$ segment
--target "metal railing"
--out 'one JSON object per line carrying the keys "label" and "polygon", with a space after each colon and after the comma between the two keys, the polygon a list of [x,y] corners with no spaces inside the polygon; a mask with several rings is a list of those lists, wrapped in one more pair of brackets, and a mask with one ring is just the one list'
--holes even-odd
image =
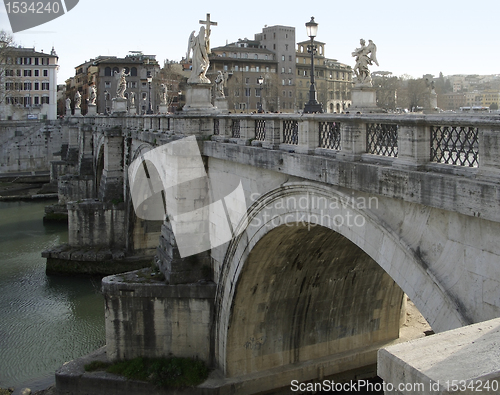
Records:
{"label": "metal railing", "polygon": [[283,123],[283,138],[282,142],[285,144],[297,145],[298,143],[298,121],[296,120],[284,120]]}
{"label": "metal railing", "polygon": [[319,147],[324,148],[336,150],[341,150],[341,126],[340,122],[330,121],[326,121],[324,122],[319,122]]}
{"label": "metal railing", "polygon": [[265,141],[266,135],[266,121],[263,119],[257,119],[259,120],[255,120],[255,139],[259,141]]}
{"label": "metal railing", "polygon": [[472,167],[477,167],[479,163],[479,145],[478,140],[479,128],[470,126],[431,126],[430,130],[431,134],[431,153],[430,158],[431,162],[435,162],[454,165]]}
{"label": "metal railing", "polygon": [[367,147],[366,152],[372,154],[393,157],[398,157],[398,124],[372,123],[368,123],[366,126],[366,131]]}

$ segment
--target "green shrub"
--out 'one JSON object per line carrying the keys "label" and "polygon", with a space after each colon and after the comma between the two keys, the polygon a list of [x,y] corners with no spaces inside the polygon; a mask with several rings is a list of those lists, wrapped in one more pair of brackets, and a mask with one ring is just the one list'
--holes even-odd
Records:
{"label": "green shrub", "polygon": [[131,360],[116,362],[107,368],[107,372],[121,375],[129,379],[136,380],[149,381],[157,387],[164,388],[182,388],[195,386],[203,382],[208,376],[208,369],[202,361],[189,358],[169,357],[171,358],[145,358],[139,357]]}

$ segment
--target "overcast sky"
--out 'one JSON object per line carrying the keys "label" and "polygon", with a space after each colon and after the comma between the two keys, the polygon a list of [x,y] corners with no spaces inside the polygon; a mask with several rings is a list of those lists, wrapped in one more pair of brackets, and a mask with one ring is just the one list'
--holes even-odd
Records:
{"label": "overcast sky", "polygon": [[[326,57],[354,66],[351,52],[358,47],[360,38],[373,40],[377,47],[377,56],[380,66],[372,66],[371,71],[390,71],[395,75],[409,74],[417,79],[424,74],[500,74],[499,33],[500,0],[484,0],[480,2],[459,2],[448,0],[423,0],[403,3],[399,0],[346,2],[319,0],[315,2],[234,1],[220,0],[216,2],[152,0],[133,1],[79,0],[78,5],[66,14],[50,22],[13,35],[15,42],[25,47],[34,47],[38,51],[50,52],[53,45],[59,57],[58,84],[74,74],[74,67],[100,55],[114,55],[122,58],[130,51],[141,51],[146,54],[154,54],[162,66],[165,59],[178,61],[186,54],[188,38],[192,30],[200,30],[198,21],[210,13],[212,20],[218,22],[218,26],[212,28],[211,47],[221,46],[244,38],[252,39],[264,26],[281,25],[296,27],[296,42],[307,40],[305,24],[313,15],[319,26],[317,40],[326,43]],[[12,33],[5,6],[0,5],[0,28]],[[303,11],[308,6],[314,10]]]}

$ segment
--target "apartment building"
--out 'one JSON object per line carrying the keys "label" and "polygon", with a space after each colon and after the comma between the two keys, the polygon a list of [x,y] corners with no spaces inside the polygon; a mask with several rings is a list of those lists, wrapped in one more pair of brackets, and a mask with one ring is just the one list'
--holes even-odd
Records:
{"label": "apartment building", "polygon": [[127,75],[127,89],[124,96],[130,100],[133,92],[136,109],[139,114],[145,113],[148,109],[150,100],[154,112],[159,103],[155,93],[157,86],[153,83],[150,88],[147,78],[149,74],[154,79],[159,72],[160,68],[155,55],[145,55],[141,52],[134,51],[122,59],[116,56],[98,57],[85,62],[75,67],[75,77],[67,81],[67,97],[73,100],[77,89],[82,97],[81,109],[83,114],[87,114],[87,100],[90,94],[90,86],[95,84],[97,91],[97,112],[103,114],[110,113],[112,105],[112,99],[116,97],[116,93],[119,80],[119,74],[123,68]]}
{"label": "apartment building", "polygon": [[[309,100],[308,94],[310,85],[310,55],[307,51],[308,41],[298,43],[296,48],[294,27],[278,25],[263,28],[261,33],[256,33],[253,40],[241,39],[236,42],[212,49],[211,68],[207,74],[213,81],[218,71],[227,72],[226,97],[228,98],[230,110],[245,112],[259,111],[259,102],[263,103],[263,110],[273,112],[286,112],[290,113],[302,111],[305,103]],[[338,113],[345,111],[351,104],[350,95],[352,83],[352,70],[350,66],[341,63],[334,59],[325,58],[325,43],[314,42],[319,47],[315,59],[316,86],[318,93],[318,101],[322,102],[325,112]],[[261,76],[263,80],[262,86],[258,83]]]}
{"label": "apartment building", "polygon": [[49,54],[37,51],[33,48],[11,47],[0,60],[2,71],[0,75],[0,119],[22,120],[27,119],[46,119],[53,120],[57,118],[57,83],[58,57],[53,47]]}
{"label": "apartment building", "polygon": [[[315,77],[315,82],[318,102],[323,103],[323,111],[329,113],[343,113],[350,107],[351,103],[352,71],[351,67],[345,64],[340,63],[335,59],[329,59],[325,57],[325,42],[314,41],[317,48],[314,59]],[[311,56],[308,51],[308,47],[310,40],[297,43],[296,63],[297,77],[296,76],[298,110],[302,109],[305,103],[309,101],[310,80],[311,66]]]}
{"label": "apartment building", "polygon": [[[258,41],[245,39],[241,39],[237,42],[210,49],[212,53],[210,60],[211,65],[207,77],[214,82],[219,71],[223,72],[226,79],[225,95],[228,101],[229,111],[239,113],[243,112],[247,113],[259,111],[261,104],[264,111],[280,111],[280,102],[277,87],[277,75],[278,63],[275,55],[272,51],[262,48]],[[259,82],[262,77],[262,86]]]}

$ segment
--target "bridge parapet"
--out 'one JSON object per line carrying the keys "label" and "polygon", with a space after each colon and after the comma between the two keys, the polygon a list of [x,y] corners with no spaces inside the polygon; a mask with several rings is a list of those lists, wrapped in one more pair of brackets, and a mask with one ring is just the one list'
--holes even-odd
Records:
{"label": "bridge parapet", "polygon": [[135,117],[99,117],[80,119],[79,122],[91,123],[103,129],[120,126],[125,130],[144,131],[162,134],[166,132],[182,135],[195,135],[202,139],[212,136],[212,140],[280,150],[302,154],[324,155],[344,161],[356,161],[375,162],[410,170],[422,170],[498,179],[500,174],[500,118],[496,116],[437,115],[345,114],[228,114],[201,116],[181,114]]}

